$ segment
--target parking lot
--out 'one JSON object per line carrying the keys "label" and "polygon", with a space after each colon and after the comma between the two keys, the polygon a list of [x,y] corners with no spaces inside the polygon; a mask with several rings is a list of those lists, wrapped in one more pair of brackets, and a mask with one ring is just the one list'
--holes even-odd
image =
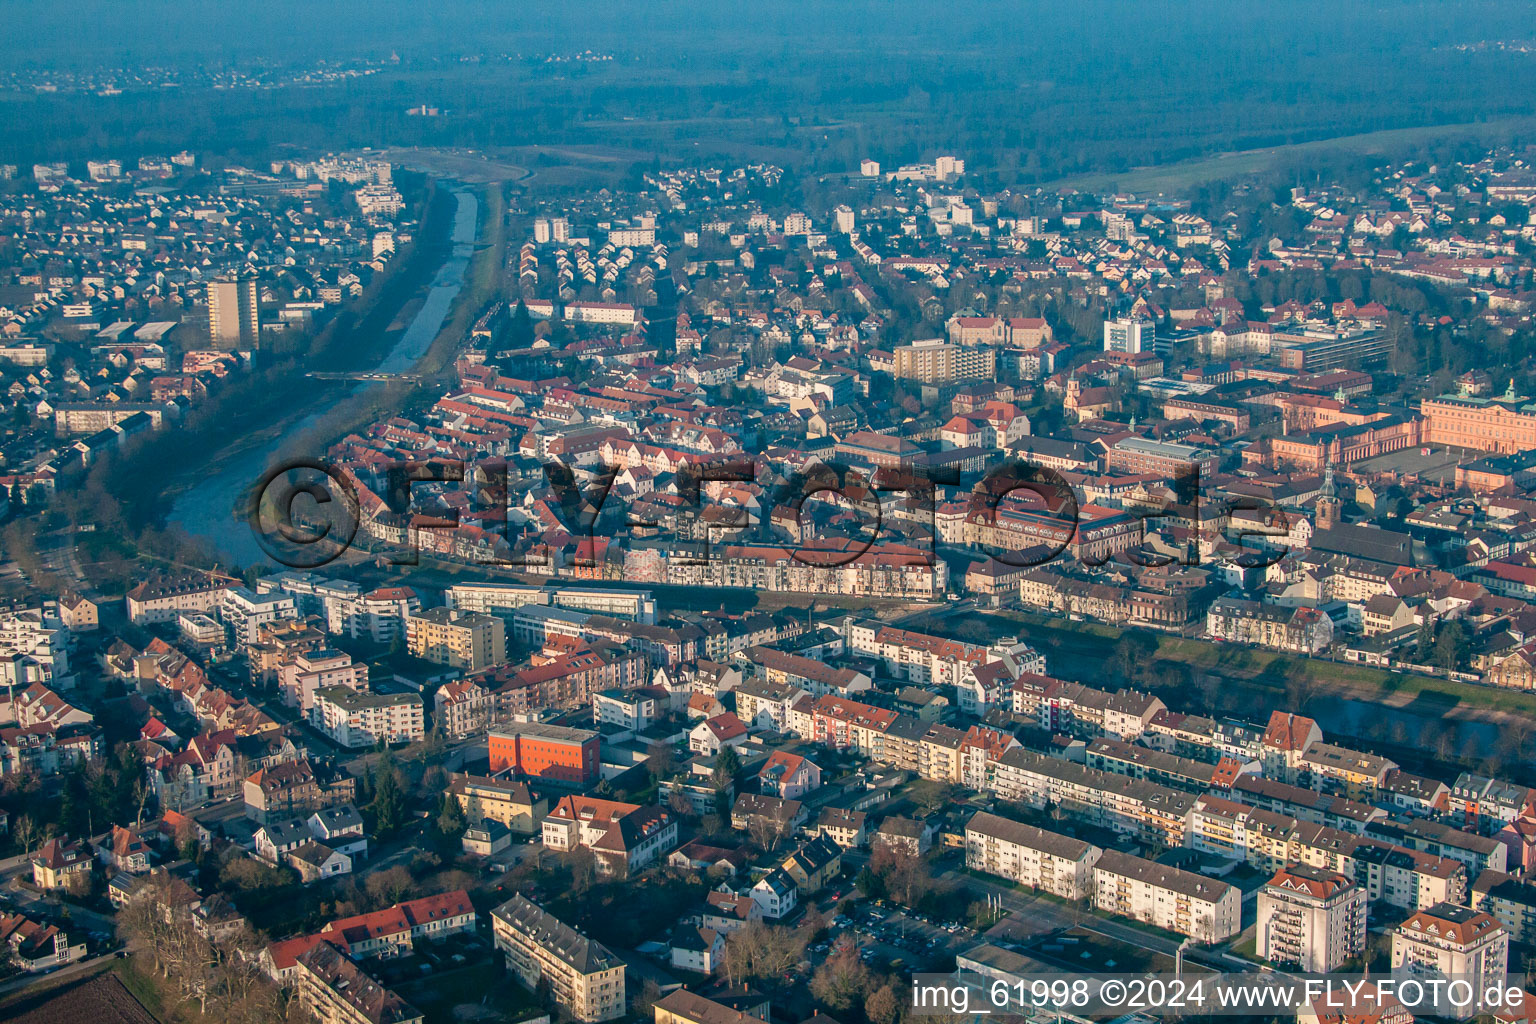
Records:
{"label": "parking lot", "polygon": [[920,970],[935,966],[976,942],[976,933],[967,926],[942,922],[877,901],[860,903],[848,916],[835,918],[826,940],[807,949],[813,961],[825,957],[842,942],[852,941],[864,962],[883,967],[892,965]]}

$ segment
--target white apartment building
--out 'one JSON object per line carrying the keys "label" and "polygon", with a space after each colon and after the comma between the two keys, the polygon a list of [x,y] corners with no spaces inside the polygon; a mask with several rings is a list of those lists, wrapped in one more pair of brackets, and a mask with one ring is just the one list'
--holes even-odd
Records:
{"label": "white apartment building", "polygon": [[656,720],[658,713],[658,701],[655,694],[638,690],[614,688],[593,693],[594,723],[609,724],[633,730],[643,730]]}
{"label": "white apartment building", "polygon": [[382,740],[387,743],[420,741],[424,736],[424,705],[420,696],[408,693],[388,694],[359,693],[344,686],[332,686],[316,690],[308,715],[310,724],[339,744],[348,748],[373,746]]}
{"label": "white apartment building", "polygon": [[187,576],[157,579],[138,584],[127,593],[125,600],[129,621],[137,626],[174,622],[182,612],[213,613],[217,611],[227,590],[236,585],[236,581],[227,577],[198,574]]}
{"label": "white apartment building", "polygon": [[366,663],[356,662],[346,653],[330,649],[320,649],[299,654],[290,662],[282,665],[278,671],[278,683],[285,705],[299,708],[307,713],[315,704],[315,693],[322,688],[344,687],[355,692],[368,692],[368,669]]}
{"label": "white apartment building", "polygon": [[1133,354],[1152,351],[1154,345],[1155,329],[1151,322],[1144,319],[1122,318],[1105,322],[1103,330],[1103,350]]}
{"label": "white apartment building", "polygon": [[421,608],[419,596],[410,587],[387,587],[366,591],[351,581],[331,579],[311,573],[293,570],[257,580],[257,590],[262,593],[277,591],[293,596],[299,616],[316,615],[323,621],[325,630],[331,634],[370,639],[377,643],[388,644],[404,634],[405,618]]}
{"label": "white apartment building", "polygon": [[518,584],[490,583],[452,585],[445,593],[445,604],[449,609],[505,616],[529,605],[551,607],[630,620],[649,625],[655,625],[657,610],[652,591],[625,591],[588,587],[549,587]]}
{"label": "white apartment building", "polygon": [[26,608],[0,613],[0,685],[22,690],[34,683],[49,685],[64,685],[70,671],[68,652],[71,634],[56,613],[56,607],[45,606],[37,608]]}
{"label": "white apartment building", "polygon": [[622,303],[570,302],[564,307],[565,319],[574,323],[626,326],[632,326],[638,322],[637,312],[634,306]]}
{"label": "white apartment building", "polygon": [[283,619],[297,618],[295,599],[289,595],[278,593],[256,593],[242,586],[233,586],[224,592],[218,611],[219,618],[232,632],[234,645],[244,647],[256,642],[262,626]]}
{"label": "white apartment building", "polygon": [[565,924],[519,894],[491,911],[495,947],[505,955],[507,965],[529,989],[536,989],[541,979],[546,982],[552,999],[577,1021],[595,1022],[621,1018],[626,1011],[625,966],[611,951]]}
{"label": "white apartment building", "polygon": [[[1443,977],[1463,979],[1471,983],[1474,991],[1480,993],[1492,982],[1503,983],[1508,969],[1508,934],[1502,925],[1488,913],[1453,904],[1440,904],[1414,914],[1393,932],[1391,961],[1392,969],[1406,968],[1409,973],[1430,978]],[[1470,1005],[1463,1008],[1447,1007],[1444,1015],[1466,1020],[1475,1015],[1476,1007]]]}
{"label": "white apartment building", "polygon": [[1240,928],[1240,890],[1230,884],[1113,850],[1103,852],[1094,868],[1094,905],[1098,909],[1155,925],[1205,943],[1218,942],[1236,934]]}
{"label": "white apartment building", "polygon": [[1365,951],[1368,901],[1365,890],[1340,873],[1295,863],[1279,870],[1257,895],[1256,952],[1265,959],[1307,973],[1324,973],[1338,970],[1345,961]]}
{"label": "white apartment building", "polygon": [[1093,868],[1103,851],[1089,843],[985,812],[979,812],[966,824],[966,866],[1071,900],[1086,899],[1093,890]]}

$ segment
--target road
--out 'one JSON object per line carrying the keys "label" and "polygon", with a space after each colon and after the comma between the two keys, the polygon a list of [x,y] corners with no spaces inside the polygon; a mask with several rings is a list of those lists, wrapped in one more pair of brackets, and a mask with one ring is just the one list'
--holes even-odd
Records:
{"label": "road", "polygon": [[111,958],[98,956],[70,964],[52,972],[26,975],[13,979],[0,985],[0,1000],[35,985],[56,984],[71,977],[101,968]]}

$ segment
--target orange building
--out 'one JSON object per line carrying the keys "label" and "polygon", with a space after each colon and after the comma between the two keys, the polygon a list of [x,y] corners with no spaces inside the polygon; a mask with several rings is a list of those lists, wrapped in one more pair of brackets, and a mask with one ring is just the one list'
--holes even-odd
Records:
{"label": "orange building", "polygon": [[1456,395],[1444,395],[1422,401],[1421,411],[1426,423],[1426,443],[1437,444],[1508,454],[1536,448],[1536,404],[1510,391],[1495,399]]}
{"label": "orange building", "polygon": [[490,768],[493,772],[509,768],[518,774],[560,785],[585,787],[596,782],[600,773],[600,735],[594,731],[534,723],[514,723],[492,729],[488,734],[488,749]]}
{"label": "orange building", "polygon": [[1333,426],[1269,439],[1270,465],[1277,467],[1284,466],[1305,472],[1319,472],[1327,465],[1345,465],[1394,451],[1418,446],[1424,441],[1423,421],[1414,415],[1386,415],[1368,422],[1349,426]]}

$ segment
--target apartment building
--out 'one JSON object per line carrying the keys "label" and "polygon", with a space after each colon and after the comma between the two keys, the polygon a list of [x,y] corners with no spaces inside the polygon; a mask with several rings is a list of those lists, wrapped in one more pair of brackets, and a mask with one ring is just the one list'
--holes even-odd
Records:
{"label": "apartment building", "polygon": [[1326,743],[1312,743],[1301,757],[1298,768],[1298,783],[1323,792],[1341,794],[1356,800],[1373,799],[1382,782],[1388,773],[1399,767],[1387,758]]}
{"label": "apartment building", "polygon": [[1150,782],[1121,776],[1015,747],[1003,753],[994,766],[994,786],[998,798],[1021,802],[1040,809],[1052,804],[1088,823],[1103,826],[1164,847],[1183,847],[1197,796]]}
{"label": "apartment building", "polygon": [[233,586],[224,591],[218,610],[218,617],[231,632],[235,646],[243,648],[257,641],[264,626],[281,620],[296,618],[295,601],[291,596],[279,593],[256,593],[243,586]]}
{"label": "apartment building", "polygon": [[1456,860],[1402,847],[1384,840],[1348,832],[1214,796],[1198,797],[1190,819],[1187,845],[1193,849],[1243,861],[1260,870],[1273,872],[1296,862],[1338,872],[1365,888],[1368,898],[1414,911],[1442,902],[1462,902],[1469,882],[1466,867]]}
{"label": "apartment building", "polygon": [[808,692],[799,686],[786,682],[774,682],[764,678],[753,678],[745,680],[735,688],[737,707],[736,714],[749,728],[770,729],[776,732],[784,732],[788,727],[789,710],[800,698],[808,696]]}
{"label": "apartment building", "polygon": [[209,338],[216,349],[251,349],[257,346],[259,338],[259,301],[257,281],[253,276],[235,280],[218,280],[210,282],[207,287]]}
{"label": "apartment building", "polygon": [[1211,638],[1256,645],[1294,653],[1313,654],[1327,648],[1333,641],[1333,624],[1328,616],[1313,608],[1285,606],[1222,596],[1212,603],[1207,612],[1206,632]]}
{"label": "apartment building", "polygon": [[1490,869],[1480,873],[1472,886],[1470,904],[1472,909],[1487,912],[1503,925],[1512,941],[1528,945],[1536,940],[1536,883],[1504,872]]}
{"label": "apartment building", "polygon": [[613,688],[597,692],[592,695],[594,723],[609,724],[624,729],[640,731],[651,725],[666,708],[669,700],[666,690],[656,687],[634,689]]}
{"label": "apartment building", "polygon": [[1256,951],[1260,957],[1308,974],[1336,971],[1348,959],[1362,955],[1365,949],[1368,901],[1365,890],[1340,873],[1295,863],[1279,870],[1257,895]]}
{"label": "apartment building", "polygon": [[590,849],[596,858],[599,872],[605,876],[623,878],[650,865],[677,845],[679,825],[675,816],[664,808],[569,794],[561,798],[541,823],[543,846],[561,853],[581,848]]}
{"label": "apartment building", "polygon": [[814,827],[817,834],[830,839],[842,848],[850,848],[862,846],[867,838],[865,812],[846,808],[826,807],[821,810]]}
{"label": "apartment building", "polygon": [[459,804],[466,821],[476,824],[488,820],[496,822],[520,835],[542,834],[542,822],[549,812],[547,797],[536,794],[522,781],[455,773],[450,783],[449,790]]}
{"label": "apartment building", "polygon": [[996,351],[990,348],[970,347],[950,344],[940,339],[929,339],[894,348],[894,375],[898,378],[911,379],[926,383],[942,383],[966,379],[993,379],[996,375]]}
{"label": "apartment building", "polygon": [[[1496,919],[1486,912],[1451,904],[1438,904],[1414,914],[1395,929],[1392,938],[1391,963],[1394,972],[1403,967],[1410,974],[1431,977],[1453,977],[1470,982],[1474,991],[1481,993],[1492,982],[1504,983],[1508,967],[1509,934]],[[1476,1006],[1446,1007],[1442,1016],[1468,1020],[1476,1014]]]}
{"label": "apartment building", "polygon": [[420,741],[424,736],[424,704],[420,696],[412,693],[387,694],[358,692],[345,686],[330,686],[317,689],[308,716],[309,723],[337,743],[350,749],[375,745],[380,742],[391,743]]}
{"label": "apartment building", "polygon": [[231,578],[209,574],[192,574],[180,576],[164,576],[143,582],[130,589],[125,598],[127,612],[130,622],[136,625],[149,625],[174,622],[181,613],[190,612],[207,614],[215,612],[222,602],[224,593],[239,582]]}
{"label": "apartment building", "polygon": [[1093,868],[1103,851],[1091,844],[986,812],[977,812],[965,826],[966,864],[968,868],[997,876],[1074,901],[1085,899],[1092,893]]}
{"label": "apartment building", "polygon": [[657,612],[654,594],[649,591],[625,591],[583,587],[548,587],[523,584],[475,583],[454,585],[445,592],[446,606],[455,610],[504,616],[525,606],[545,606],[636,621],[643,624],[654,624]]}
{"label": "apartment building", "polygon": [[404,634],[406,618],[420,609],[421,603],[418,595],[409,587],[382,587],[367,591],[353,581],[332,579],[308,572],[290,571],[257,580],[257,592],[279,591],[294,597],[299,615],[316,615],[326,632],[388,644]]}
{"label": "apartment building", "polygon": [[501,618],[486,614],[457,612],[448,608],[431,608],[406,617],[406,643],[409,653],[424,660],[472,672],[483,670],[506,661],[506,626]]}
{"label": "apartment building", "polygon": [[319,648],[294,655],[292,659],[277,669],[278,687],[285,705],[298,708],[307,713],[314,705],[316,691],[323,688],[340,687],[361,693],[369,691],[367,663],[354,662],[349,654],[330,648]]}
{"label": "apartment building", "polygon": [[419,1024],[424,1018],[421,1011],[365,973],[350,956],[334,943],[322,940],[297,957],[295,973],[296,996],[302,1008],[320,1024]]}
{"label": "apartment building", "polygon": [[596,1022],[621,1018],[626,1010],[624,963],[605,947],[576,931],[519,894],[491,911],[495,947],[504,954],[507,965],[529,989],[535,989],[543,979],[554,1001],[577,1021]]}
{"label": "apartment building", "polygon": [[1211,790],[1229,788],[1239,776],[1258,773],[1259,765],[1256,761],[1241,763],[1226,756],[1214,764],[1191,759],[1114,739],[1099,738],[1089,744],[1086,753],[1086,762],[1089,767],[1133,778],[1144,779],[1160,784],[1201,794]]}
{"label": "apartment building", "polygon": [[851,669],[833,667],[820,660],[779,651],[772,648],[758,646],[747,649],[744,653],[745,659],[754,666],[758,675],[770,683],[791,685],[802,689],[814,696],[827,695],[849,696],[871,689],[873,684],[868,675]]}
{"label": "apartment building", "polygon": [[1206,943],[1217,942],[1236,934],[1240,927],[1240,890],[1230,884],[1110,849],[1102,854],[1094,866],[1094,906],[1098,909],[1158,926]]}
{"label": "apartment building", "polygon": [[1153,351],[1155,336],[1155,325],[1150,321],[1138,318],[1122,318],[1114,320],[1106,321],[1103,326],[1103,351],[1135,354]]}

